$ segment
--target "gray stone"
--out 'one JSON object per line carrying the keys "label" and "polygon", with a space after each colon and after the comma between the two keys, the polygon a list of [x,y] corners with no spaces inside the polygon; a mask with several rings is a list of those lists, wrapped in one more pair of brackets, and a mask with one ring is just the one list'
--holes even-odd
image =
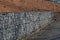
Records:
{"label": "gray stone", "polygon": [[18,40],[16,39],[20,36],[21,38],[21,36],[30,34],[31,31],[32,33],[32,31],[37,29],[41,26],[46,24],[47,23],[52,20],[53,14],[51,13],[54,13],[50,11],[46,11],[40,12],[42,11],[38,12],[32,11],[34,12],[27,12],[13,13],[0,13],[0,40],[4,40],[2,39],[7,40]]}

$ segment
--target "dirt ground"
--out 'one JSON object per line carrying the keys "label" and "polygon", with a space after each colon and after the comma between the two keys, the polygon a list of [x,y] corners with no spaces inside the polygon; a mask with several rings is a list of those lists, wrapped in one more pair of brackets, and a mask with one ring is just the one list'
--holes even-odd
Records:
{"label": "dirt ground", "polygon": [[37,11],[46,10],[50,10],[56,12],[60,12],[60,4],[55,3],[47,1],[39,0],[0,0],[0,12],[18,12],[31,11]]}

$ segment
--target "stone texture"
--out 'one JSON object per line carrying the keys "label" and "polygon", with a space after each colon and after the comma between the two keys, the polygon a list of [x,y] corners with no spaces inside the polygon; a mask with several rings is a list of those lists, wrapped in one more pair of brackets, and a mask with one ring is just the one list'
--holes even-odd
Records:
{"label": "stone texture", "polygon": [[43,11],[38,12],[32,11],[34,12],[27,12],[13,13],[0,13],[0,40],[17,40],[18,37],[20,37],[24,35],[29,35],[31,33],[29,32],[33,32],[32,31],[37,29],[43,25],[44,25],[50,21],[51,21],[53,16],[53,12],[49,11],[47,11],[41,12]]}
{"label": "stone texture", "polygon": [[[27,40],[60,40],[60,17],[58,18],[57,19],[57,20],[46,27],[48,27],[48,28],[43,30],[46,30],[41,34],[39,33],[41,32],[39,32],[33,36],[35,38],[31,38]],[[59,12],[59,14],[60,14],[60,13]]]}

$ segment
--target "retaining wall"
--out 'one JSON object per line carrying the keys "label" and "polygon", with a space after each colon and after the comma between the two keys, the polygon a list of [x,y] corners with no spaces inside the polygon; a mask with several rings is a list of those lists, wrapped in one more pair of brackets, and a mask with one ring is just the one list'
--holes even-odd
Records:
{"label": "retaining wall", "polygon": [[31,32],[39,28],[41,28],[41,26],[46,24],[47,23],[51,21],[54,15],[53,16],[53,12],[49,11],[40,11],[36,12],[35,11],[31,12],[27,12],[13,13],[0,13],[0,40],[17,40],[17,38],[22,36],[25,35],[29,35],[30,33]]}

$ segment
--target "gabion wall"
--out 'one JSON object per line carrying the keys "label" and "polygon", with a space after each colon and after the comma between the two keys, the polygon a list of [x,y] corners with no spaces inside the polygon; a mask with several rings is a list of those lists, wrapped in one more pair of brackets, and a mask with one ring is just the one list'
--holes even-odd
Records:
{"label": "gabion wall", "polygon": [[43,25],[47,23],[52,20],[53,14],[53,12],[49,11],[40,12],[36,12],[32,11],[34,12],[27,12],[13,13],[0,13],[0,40],[17,40],[18,37],[20,36],[20,37],[26,34],[29,35],[29,33],[36,29],[41,27]]}

